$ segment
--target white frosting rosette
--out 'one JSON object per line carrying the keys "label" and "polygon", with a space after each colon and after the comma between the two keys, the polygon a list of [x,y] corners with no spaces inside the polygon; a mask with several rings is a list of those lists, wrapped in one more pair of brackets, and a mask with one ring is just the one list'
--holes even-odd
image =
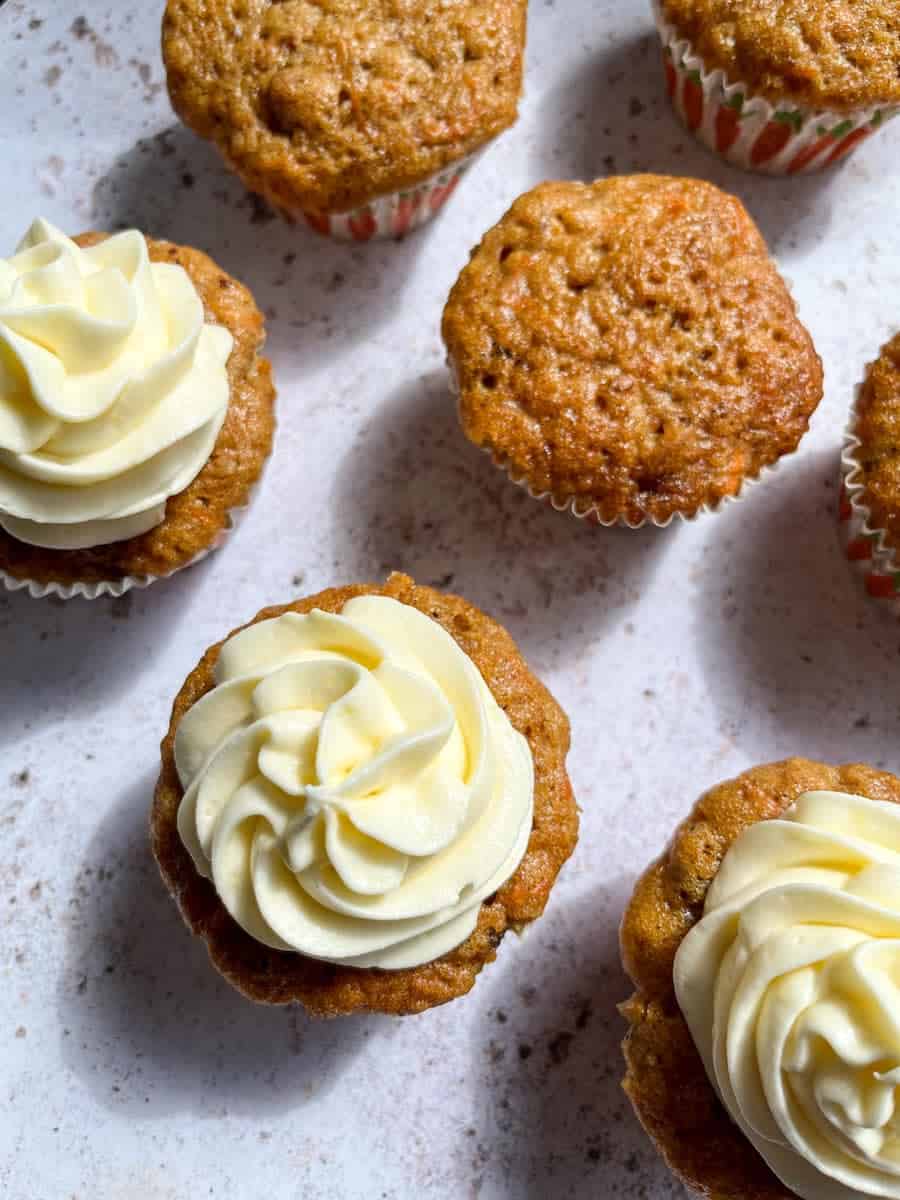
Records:
{"label": "white frosting rosette", "polygon": [[782,819],[754,823],[731,846],[708,892],[704,916],[685,938],[675,960],[674,979],[679,1003],[713,1085],[729,1114],[783,1183],[802,1200],[862,1200],[866,1197],[900,1197],[900,806],[841,793],[813,792],[802,795]]}
{"label": "white frosting rosette", "polygon": [[184,792],[177,826],[199,872],[211,879],[224,906],[244,930],[265,945],[356,967],[407,968],[433,960],[463,942],[476,926],[480,905],[514,873],[526,850],[532,826],[533,762],[527,740],[511,726],[473,663],[444,629],[416,609],[383,596],[356,596],[339,614],[291,612],[250,626],[225,642],[215,668],[215,687],[186,712],[176,733],[175,761]]}

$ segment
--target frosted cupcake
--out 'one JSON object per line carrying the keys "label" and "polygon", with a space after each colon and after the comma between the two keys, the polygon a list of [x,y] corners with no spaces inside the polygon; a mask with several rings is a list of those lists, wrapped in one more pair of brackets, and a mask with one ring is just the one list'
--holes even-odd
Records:
{"label": "frosted cupcake", "polygon": [[172,105],[187,125],[213,142],[246,185],[291,218],[304,220],[319,233],[358,241],[405,234],[431,218],[451,196],[472,156],[515,121],[521,88],[526,16],[526,0],[404,0],[342,0],[341,4],[257,2],[236,7],[228,0],[168,0],[163,25],[163,53]]}
{"label": "frosted cupcake", "polygon": [[731,162],[746,169],[785,175],[815,171],[843,160],[900,110],[900,31],[895,0],[723,0],[654,0],[669,93],[682,120],[703,142]]}
{"label": "frosted cupcake", "polygon": [[836,767],[795,759],[750,770],[702,796],[665,853],[640,879],[622,924],[622,957],[637,991],[623,1009],[629,1025],[625,1087],[643,1124],[673,1171],[700,1194],[719,1200],[852,1200],[900,1196],[897,1111],[900,1083],[900,778],[862,765]]}
{"label": "frosted cupcake", "polygon": [[577,813],[565,766],[570,731],[564,713],[526,665],[506,631],[468,603],[393,575],[385,587],[340,587],[258,615],[254,621],[208,651],[175,700],[151,822],[154,854],[189,927],[206,940],[213,963],[232,984],[253,1000],[272,1003],[300,1002],[318,1016],[364,1009],[400,1014],[419,1012],[467,993],[509,929],[519,929],[541,915],[560,868],[576,845]]}
{"label": "frosted cupcake", "polygon": [[144,238],[138,231],[70,239],[45,221],[36,221],[12,258],[0,261],[0,578],[10,588],[28,587],[32,594],[94,597],[144,585],[193,563],[222,542],[237,512],[245,506],[272,446],[274,393],[269,363],[258,355],[264,339],[263,319],[248,291],[200,251]]}

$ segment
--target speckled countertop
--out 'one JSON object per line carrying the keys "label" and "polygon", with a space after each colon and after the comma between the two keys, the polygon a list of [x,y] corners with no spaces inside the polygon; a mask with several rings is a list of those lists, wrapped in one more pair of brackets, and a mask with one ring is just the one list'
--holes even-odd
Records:
{"label": "speckled countertop", "polygon": [[[896,767],[898,630],[865,600],[839,553],[835,522],[837,452],[848,403],[864,363],[898,325],[900,130],[888,130],[832,175],[776,182],[744,176],[708,157],[678,127],[663,95],[648,5],[630,0],[532,0],[526,98],[520,123],[480,160],[442,218],[403,244],[349,249],[284,226],[223,170],[212,151],[177,124],[167,102],[157,49],[161,0],[131,6],[102,0],[9,1],[0,11],[2,62],[0,242],[6,254],[38,211],[67,230],[129,226],[206,249],[251,286],[270,319],[270,347],[281,395],[277,453],[257,502],[226,550],[170,582],[117,601],[58,603],[0,596],[0,885],[2,920],[0,1187],[4,1200],[387,1198],[683,1198],[643,1136],[619,1092],[621,1023],[614,1007],[629,991],[617,960],[616,925],[632,881],[703,788],[751,764],[796,752]],[[171,697],[206,645],[259,608],[332,583],[380,577],[393,566],[462,593],[503,619],[574,719],[571,773],[584,814],[582,840],[542,920],[521,943],[509,938],[469,998],[414,1019],[364,1017],[316,1025],[297,1012],[252,1008],[215,976],[164,894],[146,845],[147,811]],[[442,302],[471,245],[519,191],[544,178],[645,169],[702,175],[742,195],[781,261],[827,366],[827,395],[801,452],[737,507],[664,532],[597,531],[541,508],[504,482],[458,433],[436,333]]]}

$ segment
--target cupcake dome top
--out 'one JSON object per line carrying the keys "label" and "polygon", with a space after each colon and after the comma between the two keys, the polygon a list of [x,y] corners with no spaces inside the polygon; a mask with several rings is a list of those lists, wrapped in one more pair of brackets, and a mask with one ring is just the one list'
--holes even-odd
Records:
{"label": "cupcake dome top", "polygon": [[663,14],[681,36],[689,40],[708,68],[724,70],[730,82],[743,82],[772,101],[791,101],[818,109],[848,112],[876,105],[900,102],[900,8],[895,0],[660,0]]}
{"label": "cupcake dome top", "polygon": [[380,195],[411,187],[472,152],[515,121],[521,85],[526,10],[524,0],[455,0],[282,0],[169,0],[163,23],[163,51],[173,107],[191,128],[214,142],[247,185],[287,211],[343,212]]}
{"label": "cupcake dome top", "polygon": [[583,512],[595,510],[603,521],[665,521],[737,492],[743,481],[796,447],[822,394],[821,364],[762,238],[739,200],[702,181],[648,175],[615,177],[592,183],[546,183],[519,198],[475,251],[450,294],[442,330],[459,384],[461,420],[468,437],[532,490]]}

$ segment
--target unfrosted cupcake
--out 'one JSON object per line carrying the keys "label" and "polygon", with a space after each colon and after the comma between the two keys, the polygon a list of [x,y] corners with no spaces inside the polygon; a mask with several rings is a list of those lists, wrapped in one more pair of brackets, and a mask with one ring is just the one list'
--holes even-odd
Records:
{"label": "unfrosted cupcake", "polygon": [[467,993],[509,929],[519,929],[541,915],[560,869],[577,842],[577,811],[565,767],[570,730],[564,713],[522,660],[506,630],[465,601],[392,575],[385,586],[336,587],[286,606],[269,609],[207,652],[175,700],[152,816],[152,843],[163,876],[191,930],[206,940],[212,961],[229,982],[253,1000],[277,1004],[298,1001],[317,1015],[337,1015],[363,1009],[399,1014],[419,1012]]}
{"label": "unfrosted cupcake", "polygon": [[223,541],[237,512],[245,507],[272,446],[274,393],[269,363],[258,355],[264,339],[263,319],[248,291],[200,251],[144,238],[138,231],[69,238],[44,221],[36,221],[13,257],[0,262],[0,513],[0,580],[12,589],[28,587],[34,595],[114,595],[171,574],[197,560]]}
{"label": "unfrosted cupcake", "polygon": [[853,407],[842,453],[842,481],[841,516],[848,556],[863,575],[868,594],[900,613],[900,567],[896,561],[900,543],[900,337],[899,333],[884,346],[877,360],[869,366]]}
{"label": "unfrosted cupcake", "polygon": [[357,240],[404,234],[429,219],[447,201],[472,155],[515,121],[521,86],[526,14],[525,0],[462,0],[449,5],[438,0],[347,0],[339,5],[313,0],[233,4],[231,0],[169,0],[163,22],[163,50],[172,105],[187,124],[215,144],[246,185],[291,218],[304,218],[319,232]]}
{"label": "unfrosted cupcake", "polygon": [[836,767],[795,759],[749,770],[703,795],[661,858],[640,879],[622,923],[622,958],[637,990],[622,1010],[629,1024],[624,1085],[638,1116],[672,1170],[701,1195],[717,1200],[855,1200],[899,1196],[897,1107],[900,1083],[900,778],[862,765]]}
{"label": "unfrosted cupcake", "polygon": [[838,162],[900,110],[900,33],[895,0],[653,0],[662,42],[668,90],[683,121],[707,145],[738,166],[780,175],[819,170]]}
{"label": "unfrosted cupcake", "polygon": [[797,446],[822,395],[822,366],[760,233],[738,199],[702,181],[637,174],[585,183],[547,182],[520,197],[475,250],[451,292],[443,317],[443,334],[458,392],[464,433],[530,494],[603,524],[658,525],[714,507]]}

